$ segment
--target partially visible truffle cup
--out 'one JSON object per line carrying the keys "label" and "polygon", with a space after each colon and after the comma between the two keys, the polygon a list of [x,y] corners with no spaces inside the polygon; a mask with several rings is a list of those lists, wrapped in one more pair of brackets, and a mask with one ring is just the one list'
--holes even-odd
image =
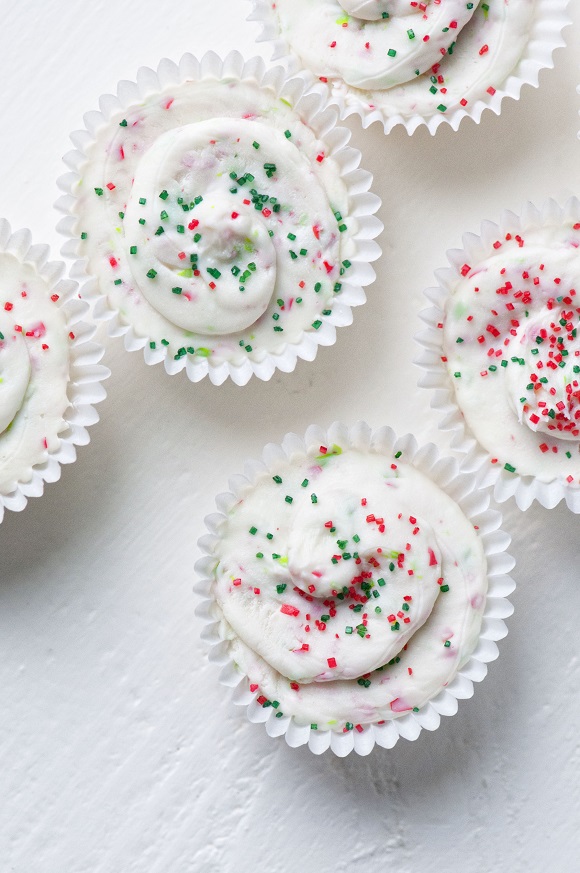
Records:
{"label": "partially visible truffle cup", "polygon": [[503,620],[513,612],[506,598],[516,587],[509,575],[515,563],[506,552],[511,538],[500,529],[502,515],[489,509],[489,494],[451,458],[441,458],[434,444],[419,447],[411,434],[398,438],[388,426],[374,432],[361,421],[350,428],[337,422],[326,431],[311,425],[303,438],[289,433],[279,445],[267,445],[260,461],[248,463],[244,473],[229,480],[230,492],[216,498],[217,512],[205,519],[209,533],[198,541],[204,555],[195,566],[200,580],[195,588],[204,599],[197,609],[205,624],[203,636],[210,647],[209,659],[221,666],[220,683],[234,688],[233,701],[245,707],[250,722],[263,722],[270,737],[283,735],[291,747],[306,745],[317,755],[330,748],[336,755],[368,754],[376,744],[391,749],[400,737],[415,741],[423,729],[436,730],[443,715],[455,715],[459,700],[473,696],[473,683],[485,678],[488,663],[498,656],[497,642],[508,632]]}
{"label": "partially visible truffle cup", "polygon": [[59,480],[61,465],[76,461],[76,447],[90,442],[87,427],[99,420],[93,405],[105,399],[105,391],[101,383],[110,373],[100,362],[104,352],[102,346],[92,341],[96,326],[82,321],[90,306],[78,298],[78,283],[64,278],[65,264],[48,260],[49,246],[32,244],[30,230],[22,229],[12,233],[7,221],[0,218],[0,523],[6,510],[23,511],[29,498],[42,495],[45,483]]}
{"label": "partially visible truffle cup", "polygon": [[565,45],[561,31],[572,22],[567,12],[569,0],[474,0],[473,4],[458,0],[429,0],[425,3],[411,3],[399,0],[250,0],[253,8],[249,19],[263,24],[259,40],[273,43],[273,60],[286,57],[290,69],[307,68],[332,87],[333,96],[341,108],[341,118],[359,114],[364,129],[376,121],[383,125],[385,133],[402,124],[410,135],[425,125],[433,135],[441,125],[450,125],[454,131],[468,117],[479,123],[486,108],[499,115],[504,98],[518,99],[525,84],[537,87],[540,70],[553,67],[553,51]]}
{"label": "partially visible truffle cup", "polygon": [[242,386],[254,375],[268,381],[277,369],[289,373],[300,359],[314,360],[319,346],[335,343],[336,328],[352,323],[351,308],[365,302],[364,288],[376,278],[371,264],[381,253],[375,240],[383,226],[375,216],[381,200],[369,191],[373,177],[359,167],[361,154],[347,145],[351,133],[337,126],[338,109],[329,104],[329,90],[308,73],[290,77],[281,67],[268,68],[260,58],[245,60],[235,51],[222,60],[211,51],[199,60],[187,53],[178,64],[163,58],[156,71],[141,67],[135,83],[119,82],[117,94],[100,98],[100,111],[84,115],[86,129],[71,135],[76,149],[64,157],[70,172],[58,182],[64,193],[56,205],[65,215],[58,228],[67,238],[62,255],[74,258],[73,275],[81,281],[81,297],[94,303],[94,318],[108,320],[110,335],[123,335],[127,350],[142,350],[147,364],[163,363],[169,375],[184,370],[194,383],[207,375],[213,384],[229,379]]}
{"label": "partially visible truffle cup", "polygon": [[441,428],[453,432],[452,446],[466,455],[464,463],[471,470],[480,469],[485,484],[493,485],[495,500],[502,502],[514,496],[519,509],[527,509],[535,501],[550,509],[563,500],[574,513],[580,513],[580,239],[580,201],[573,197],[563,207],[550,199],[539,209],[527,202],[520,215],[505,211],[498,224],[483,221],[480,234],[464,234],[462,248],[447,252],[450,267],[436,271],[438,285],[425,291],[431,305],[420,314],[427,327],[416,337],[422,349],[416,362],[424,371],[419,384],[431,391],[431,406],[441,414]]}

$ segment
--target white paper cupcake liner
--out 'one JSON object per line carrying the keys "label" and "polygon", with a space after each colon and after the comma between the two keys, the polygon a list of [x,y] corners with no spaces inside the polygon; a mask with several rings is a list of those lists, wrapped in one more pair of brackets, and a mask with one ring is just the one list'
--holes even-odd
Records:
{"label": "white paper cupcake liner", "polygon": [[66,269],[64,263],[48,260],[50,251],[48,245],[32,245],[30,230],[21,229],[12,233],[9,223],[4,219],[0,219],[0,252],[10,254],[23,263],[32,265],[51,291],[59,296],[57,304],[65,316],[67,327],[74,336],[69,345],[70,375],[67,392],[70,405],[64,416],[67,427],[59,435],[59,445],[56,450],[48,450],[45,462],[33,465],[29,481],[20,481],[11,493],[0,493],[0,523],[3,519],[5,510],[20,511],[24,509],[30,497],[37,497],[43,494],[45,483],[56,482],[60,477],[62,465],[76,461],[76,446],[86,445],[90,440],[87,428],[98,421],[99,417],[93,405],[105,399],[106,393],[101,382],[110,375],[110,371],[99,363],[104,353],[104,348],[92,340],[97,327],[82,320],[89,310],[89,305],[78,298],[78,282],[63,278]]}
{"label": "white paper cupcake liner", "polygon": [[[210,51],[199,60],[186,53],[177,64],[164,57],[155,70],[140,67],[135,82],[120,81],[116,95],[103,95],[99,101],[99,111],[88,112],[84,117],[85,129],[70,134],[74,147],[63,159],[70,171],[58,179],[58,186],[65,193],[57,201],[56,208],[65,214],[57,228],[67,239],[62,249],[63,256],[75,259],[70,274],[81,282],[81,297],[93,304],[93,315],[96,320],[108,322],[109,336],[123,336],[127,351],[142,350],[147,364],[163,363],[169,375],[185,369],[189,380],[196,382],[207,376],[213,384],[219,385],[229,378],[238,385],[245,385],[253,375],[268,381],[276,370],[291,372],[299,359],[313,361],[320,346],[331,346],[336,340],[336,328],[352,324],[352,308],[366,302],[364,287],[374,282],[375,272],[370,263],[380,257],[381,251],[375,240],[384,227],[375,215],[381,204],[380,198],[371,192],[372,175],[359,167],[362,154],[347,145],[352,134],[345,128],[337,127],[338,111],[330,102],[328,89],[307,72],[291,78],[282,67],[268,68],[260,57],[246,60],[235,50],[222,59]],[[350,202],[350,215],[356,217],[359,229],[352,238],[355,246],[348,277],[344,277],[340,299],[333,300],[330,314],[319,314],[321,326],[316,330],[309,325],[297,343],[288,343],[280,355],[264,352],[245,358],[241,364],[227,362],[215,363],[211,359],[185,356],[176,361],[164,346],[150,349],[150,336],[139,336],[118,311],[111,308],[96,279],[87,272],[87,260],[80,257],[75,202],[75,194],[87,156],[87,152],[99,130],[116,116],[122,118],[126,111],[155,94],[183,83],[202,79],[233,80],[251,80],[286,101],[326,146],[327,154],[337,162]]]}
{"label": "white paper cupcake liner", "polygon": [[[414,436],[409,434],[398,439],[392,429],[385,426],[373,433],[367,423],[360,421],[350,428],[337,421],[326,431],[316,426],[309,427],[303,439],[292,433],[286,435],[281,445],[267,444],[259,461],[250,461],[245,468],[245,474],[232,477],[229,481],[230,491],[216,497],[217,512],[204,519],[209,533],[201,537],[198,544],[205,556],[196,561],[195,570],[200,579],[194,590],[204,598],[195,611],[204,621],[203,639],[209,646],[209,660],[221,667],[220,683],[233,689],[232,699],[235,704],[246,707],[248,721],[263,724],[271,737],[283,736],[290,747],[307,745],[313,753],[320,754],[329,749],[342,758],[353,751],[361,755],[369,754],[375,745],[391,749],[401,737],[415,741],[423,729],[432,731],[439,727],[441,716],[451,716],[457,712],[459,700],[470,698],[474,691],[473,683],[481,681],[487,674],[487,664],[498,657],[497,641],[507,636],[507,628],[503,620],[512,614],[513,608],[506,598],[515,590],[515,584],[509,575],[516,562],[506,551],[512,539],[501,528],[502,518],[500,512],[489,509],[490,493],[478,484],[476,476],[464,470],[454,459],[440,456],[436,445],[429,444],[419,447]],[[448,685],[417,712],[410,712],[381,724],[373,724],[343,733],[326,730],[315,730],[309,725],[299,725],[290,715],[277,719],[274,708],[261,706],[257,701],[258,691],[250,691],[248,678],[230,656],[230,643],[220,635],[219,611],[212,593],[212,577],[215,566],[214,554],[228,511],[261,474],[274,471],[280,460],[303,454],[316,446],[333,443],[352,448],[387,454],[403,452],[406,461],[428,476],[456,501],[468,519],[478,527],[487,562],[488,590],[478,645],[467,662]]]}
{"label": "white paper cupcake liner", "polygon": [[[350,88],[344,83],[332,83],[332,95],[340,109],[340,116],[343,120],[352,115],[359,115],[364,129],[376,122],[383,124],[385,135],[399,125],[404,126],[410,136],[420,127],[426,127],[433,136],[442,125],[450,126],[456,132],[464,118],[470,118],[479,123],[485,110],[489,109],[498,116],[505,98],[519,99],[523,86],[528,85],[537,88],[539,84],[539,74],[541,70],[554,68],[553,55],[556,49],[564,47],[563,29],[573,23],[568,13],[569,0],[536,0],[535,17],[525,52],[502,86],[485,92],[475,101],[466,108],[459,108],[449,113],[426,116],[416,113],[405,117],[386,106],[369,106],[358,94],[356,89]],[[260,23],[263,27],[257,42],[271,42],[273,47],[272,60],[284,60],[288,70],[295,73],[302,65],[285,39],[281,36],[271,0],[249,0],[253,8],[247,20]]]}
{"label": "white paper cupcake liner", "polygon": [[444,323],[446,301],[465,264],[477,262],[493,253],[494,242],[509,233],[522,234],[533,228],[570,221],[580,222],[580,201],[574,196],[562,207],[550,198],[540,210],[530,202],[526,203],[519,216],[510,211],[504,211],[498,224],[488,221],[482,222],[480,234],[467,233],[462,237],[463,249],[452,249],[447,252],[447,259],[452,266],[437,270],[435,274],[439,284],[426,290],[425,294],[431,305],[420,313],[420,318],[428,326],[415,337],[422,349],[415,362],[424,372],[419,381],[419,385],[431,391],[431,407],[441,415],[440,428],[453,433],[451,447],[466,455],[462,465],[471,471],[479,470],[482,484],[492,486],[495,500],[502,503],[513,496],[520,510],[527,510],[535,500],[546,508],[554,508],[562,499],[573,513],[580,513],[580,486],[570,485],[562,478],[544,481],[534,476],[508,472],[503,466],[490,464],[491,455],[478,441],[468,427],[457,403],[451,378],[444,362],[443,331],[437,326]]}

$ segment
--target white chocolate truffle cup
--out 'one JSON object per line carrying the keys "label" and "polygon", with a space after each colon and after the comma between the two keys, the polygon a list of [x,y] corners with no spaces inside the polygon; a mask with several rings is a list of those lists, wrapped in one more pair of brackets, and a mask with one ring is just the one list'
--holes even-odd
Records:
{"label": "white chocolate truffle cup", "polygon": [[[105,95],[99,99],[99,110],[84,115],[85,129],[70,135],[75,148],[63,158],[70,171],[58,181],[63,193],[56,206],[66,216],[59,222],[59,231],[67,238],[62,255],[74,259],[72,274],[81,282],[81,296],[93,304],[94,318],[107,322],[110,336],[122,336],[127,351],[142,351],[147,364],[162,363],[170,376],[183,370],[194,383],[207,376],[213,384],[220,385],[227,379],[244,386],[252,376],[268,381],[276,370],[291,372],[299,359],[314,360],[320,345],[332,345],[336,339],[336,328],[352,323],[352,308],[365,302],[364,288],[376,278],[371,263],[381,255],[375,239],[383,228],[375,215],[381,200],[369,191],[373,177],[359,167],[361,154],[347,145],[351,133],[337,126],[338,110],[330,104],[328,89],[307,73],[291,77],[280,67],[270,68],[258,57],[246,61],[235,51],[222,59],[210,51],[199,60],[188,53],[177,63],[164,58],[155,70],[141,67],[134,82],[120,81],[116,95]],[[91,266],[97,256],[82,238],[84,216],[79,214],[84,178],[102,151],[102,137],[115,136],[122,124],[139,125],[142,112],[167,110],[185,89],[193,102],[196,90],[201,91],[199,117],[190,119],[181,107],[182,121],[168,121],[163,136],[198,126],[189,122],[213,118],[212,111],[240,119],[245,109],[228,95],[234,87],[251,89],[258,106],[265,106],[272,116],[293,120],[309,139],[305,152],[322,191],[328,178],[337,184],[348,212],[337,211],[332,217],[340,260],[328,265],[328,280],[335,282],[314,300],[308,285],[307,319],[294,308],[291,330],[277,326],[280,314],[272,310],[277,299],[278,281],[270,299],[267,286],[254,302],[258,316],[267,304],[263,317],[247,327],[250,334],[257,324],[265,337],[265,327],[278,331],[255,343],[229,323],[227,335],[211,324],[212,336],[192,332],[165,316],[188,296],[167,300],[163,313],[150,304],[141,291],[142,278],[128,280],[125,298],[119,297],[99,262],[100,275]],[[126,245],[123,221],[117,229],[110,227],[111,241],[110,263],[117,265],[119,238]],[[263,250],[268,248],[267,220],[259,212],[255,221],[262,221]],[[298,282],[295,293],[278,294],[289,306],[302,294]],[[263,151],[249,149],[263,175]],[[245,125],[263,123],[264,137],[273,126],[259,116]],[[290,149],[289,141],[276,129],[282,149]],[[103,200],[115,195],[102,180]],[[232,223],[243,220],[230,207]],[[278,264],[277,277],[285,274],[284,264]],[[291,254],[299,260],[307,247]],[[123,268],[133,269],[127,255]],[[232,283],[229,268],[221,272]],[[216,100],[206,96],[215,87]],[[128,200],[133,182],[127,179]],[[100,249],[107,249],[107,241],[99,241]],[[313,262],[314,250],[306,260]],[[241,207],[250,213],[252,205]]]}
{"label": "white chocolate truffle cup", "polygon": [[[62,465],[74,462],[77,456],[76,447],[88,444],[90,438],[88,428],[100,419],[94,407],[107,396],[102,381],[108,377],[110,371],[100,363],[105,349],[93,340],[96,326],[84,320],[90,306],[78,297],[78,283],[65,277],[65,263],[49,260],[49,246],[32,243],[30,230],[23,229],[13,232],[5,219],[0,219],[0,264],[7,256],[14,272],[22,271],[23,288],[29,288],[29,283],[36,283],[50,305],[58,308],[58,335],[52,334],[50,327],[44,337],[45,325],[40,322],[27,333],[25,326],[17,325],[2,339],[9,343],[14,337],[14,330],[20,330],[22,355],[2,363],[21,385],[20,397],[2,394],[3,433],[8,439],[15,428],[20,436],[16,447],[0,438],[0,451],[2,459],[2,479],[7,485],[0,487],[0,523],[3,519],[5,510],[22,511],[30,498],[43,495],[45,483],[55,482],[60,478]],[[42,412],[42,403],[50,404],[50,384],[42,386],[43,370],[42,356],[51,354],[52,342],[62,351],[63,365],[68,372],[63,389],[63,415],[55,418],[53,433],[35,448],[35,436],[29,436]],[[29,341],[39,343],[42,336],[44,343],[33,364],[28,389],[26,375],[21,373],[27,358],[25,348]],[[7,325],[19,317],[18,302],[2,304],[3,321]],[[11,281],[8,298],[30,297],[30,289],[18,292]],[[34,392],[35,412],[30,412],[28,407],[30,390]],[[24,428],[16,423],[21,415],[27,417]],[[0,267],[0,284],[5,279]],[[33,321],[39,318],[35,310]]]}
{"label": "white chocolate truffle cup", "polygon": [[[546,286],[554,298],[559,292],[565,297],[567,287],[577,270],[580,289],[580,270],[577,264],[561,281],[549,261],[550,243],[539,246],[543,235],[548,236],[555,229],[564,234],[569,227],[574,251],[580,226],[580,200],[572,198],[563,206],[550,199],[540,208],[529,202],[524,205],[520,215],[505,210],[497,224],[490,221],[483,221],[479,235],[467,233],[462,237],[463,248],[449,250],[446,255],[450,266],[436,271],[437,285],[425,291],[430,306],[419,314],[426,327],[415,337],[421,349],[415,363],[424,371],[418,384],[429,390],[431,407],[439,413],[441,429],[452,433],[452,447],[465,455],[464,467],[477,472],[485,485],[493,486],[494,499],[501,503],[513,497],[521,510],[526,510],[536,501],[545,508],[552,508],[563,500],[573,513],[580,513],[580,438],[560,438],[551,430],[532,432],[524,421],[519,421],[515,410],[509,418],[498,412],[501,419],[491,441],[487,425],[485,437],[469,424],[457,396],[455,383],[465,376],[448,358],[452,343],[445,341],[446,314],[452,305],[454,293],[465,277],[476,276],[478,270],[486,271],[485,260],[501,258],[501,252],[519,238],[528,239],[532,252],[528,263],[526,246],[521,247],[522,261],[521,270],[529,271],[533,298],[534,281],[541,287],[542,251],[546,261]],[[519,348],[525,350],[525,346],[508,347],[505,355],[498,354],[508,338],[513,343],[517,329],[515,324],[505,336],[499,335],[492,341],[487,323],[482,327],[478,343],[486,353],[496,346],[497,357],[486,357],[478,372],[481,378],[504,378],[502,366],[506,372],[519,363]],[[523,401],[530,367],[522,370],[526,378],[515,386],[502,382],[496,385],[498,402],[502,392],[512,389],[512,411]],[[492,304],[501,315],[501,306],[512,306],[511,297],[497,293]],[[534,342],[539,331],[534,329],[531,337],[532,361],[542,361],[542,354]],[[472,396],[481,404],[482,398],[475,383]],[[570,361],[577,353],[572,347],[564,352]],[[487,403],[485,416],[493,423],[494,416]],[[506,439],[513,447],[505,450]],[[509,276],[503,272],[500,284]],[[529,286],[524,281],[519,292]],[[550,286],[555,276],[558,284]],[[534,421],[539,417],[532,411]],[[555,367],[547,373],[559,371]],[[533,305],[527,308],[533,314]]]}
{"label": "white chocolate truffle cup", "polygon": [[[363,90],[350,86],[337,76],[325,74],[322,67],[315,72],[331,85],[333,96],[340,108],[342,119],[358,114],[365,129],[375,122],[382,124],[386,134],[401,124],[410,135],[425,125],[432,135],[444,124],[456,131],[466,117],[479,123],[486,109],[499,116],[505,98],[519,99],[523,86],[538,87],[540,70],[553,68],[553,52],[566,44],[561,33],[572,22],[567,12],[569,0],[519,0],[526,18],[524,39],[517,32],[520,22],[511,23],[512,11],[505,7],[506,22],[493,22],[493,10],[478,23],[474,20],[466,25],[463,39],[460,31],[452,57],[445,57],[429,82],[432,71],[428,70],[416,79],[385,90]],[[297,47],[282,33],[276,5],[272,0],[250,0],[253,8],[248,20],[259,22],[263,26],[258,40],[273,43],[272,60],[284,59],[289,69],[294,71],[306,65]],[[499,45],[499,52],[504,52],[505,63],[495,64],[494,45]],[[509,47],[518,37],[521,50],[510,53]]]}
{"label": "white chocolate truffle cup", "polygon": [[[337,422],[326,431],[316,426],[309,427],[304,438],[289,433],[279,445],[267,444],[260,461],[246,464],[245,474],[232,477],[229,482],[230,491],[216,498],[217,511],[205,519],[209,533],[199,539],[199,546],[204,555],[196,564],[196,572],[200,578],[194,589],[203,599],[196,612],[204,621],[203,638],[209,646],[209,659],[221,667],[220,683],[233,689],[233,703],[245,707],[248,721],[263,723],[270,737],[283,736],[290,747],[307,745],[313,753],[320,754],[329,748],[337,755],[343,757],[353,751],[365,756],[377,745],[391,749],[401,737],[415,741],[423,730],[436,730],[443,716],[456,714],[459,700],[473,696],[473,683],[483,680],[487,672],[487,663],[498,657],[497,642],[507,634],[504,619],[514,612],[506,597],[516,588],[509,574],[516,563],[506,551],[511,539],[501,528],[501,513],[489,509],[489,490],[479,487],[476,476],[463,470],[454,459],[442,457],[432,443],[419,448],[412,434],[398,438],[390,428],[384,427],[373,433],[367,423],[359,422],[350,428]],[[293,715],[281,715],[278,709],[262,699],[260,689],[234,658],[236,639],[215,597],[216,554],[231,510],[260,480],[269,479],[289,460],[311,460],[322,446],[339,446],[343,450],[400,459],[427,478],[453,500],[469,525],[475,528],[486,563],[487,593],[477,607],[481,609],[481,623],[470,652],[466,654],[453,678],[419,708],[394,713],[387,720],[332,729],[322,729],[295,719]]]}

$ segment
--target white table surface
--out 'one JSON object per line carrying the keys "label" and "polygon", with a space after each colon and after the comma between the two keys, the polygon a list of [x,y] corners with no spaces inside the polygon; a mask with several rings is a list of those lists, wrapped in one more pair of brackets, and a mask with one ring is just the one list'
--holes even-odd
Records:
{"label": "white table surface", "polygon": [[[504,505],[504,527],[512,534],[518,586],[510,632],[482,685],[438,731],[364,757],[317,756],[270,738],[229,701],[199,639],[201,621],[194,616],[193,569],[203,516],[213,509],[213,496],[267,443],[311,424],[360,418],[448,446],[412,365],[423,291],[465,230],[477,231],[481,220],[553,196],[560,200],[580,189],[579,97],[580,0],[571,1],[577,24],[566,32],[569,48],[556,53],[556,70],[542,73],[540,90],[525,89],[519,104],[509,100],[499,118],[488,112],[479,126],[465,121],[458,134],[443,128],[433,140],[423,129],[411,138],[400,128],[386,138],[377,125],[363,132],[355,119],[349,125],[383,202],[383,256],[366,304],[331,349],[322,349],[315,363],[299,362],[296,372],[246,386],[195,384],[144,365],[141,354],[127,354],[120,340],[108,341],[105,361],[112,371],[99,423],[74,464],[21,514],[7,513],[0,529],[0,872],[5,873],[219,873],[395,870],[400,873],[430,869],[456,873],[576,873],[580,868],[580,550],[579,519],[562,507],[521,512],[511,503]],[[76,2],[69,0],[0,0],[0,213],[59,252],[54,203],[69,133],[104,92],[164,56],[237,49],[269,58],[269,47],[253,45],[259,27],[244,20],[249,8],[243,0],[139,0]]]}

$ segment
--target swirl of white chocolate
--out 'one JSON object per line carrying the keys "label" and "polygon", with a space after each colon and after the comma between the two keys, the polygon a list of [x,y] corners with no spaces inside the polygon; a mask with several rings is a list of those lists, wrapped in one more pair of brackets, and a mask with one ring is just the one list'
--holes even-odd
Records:
{"label": "swirl of white chocolate", "polygon": [[471,20],[478,3],[469,4],[462,0],[443,0],[412,4],[404,0],[366,2],[329,0],[283,0],[278,6],[285,34],[300,55],[306,66],[318,73],[342,79],[350,86],[360,89],[388,89],[412,81],[438,63],[454,43],[462,29]]}
{"label": "swirl of white chocolate", "polygon": [[[304,224],[311,228],[316,220],[329,227],[335,221],[324,190],[305,171],[299,150],[281,133],[249,120],[218,118],[169,131],[158,138],[139,163],[125,216],[125,246],[133,276],[145,298],[168,320],[188,330],[210,334],[243,331],[259,319],[267,309],[276,287],[277,273],[291,271],[291,251],[306,262],[314,285],[322,266],[320,255],[297,246],[298,255],[288,243],[288,252],[277,253],[272,237],[283,232],[287,240],[302,238]],[[326,250],[326,257],[337,258],[337,238]]]}
{"label": "swirl of white chocolate", "polygon": [[103,126],[91,148],[76,198],[80,254],[88,259],[88,271],[100,279],[100,289],[138,336],[147,338],[149,348],[171,359],[209,359],[216,365],[262,359],[267,353],[281,354],[288,345],[301,343],[306,332],[315,333],[330,314],[354,268],[358,220],[349,212],[349,192],[330,150],[285,100],[249,81],[222,82],[207,80],[182,83],[163,96],[155,95],[126,111],[126,116]]}
{"label": "swirl of white chocolate", "polygon": [[487,584],[485,561],[480,541],[458,506],[424,475],[411,466],[387,457],[333,447],[317,457],[296,458],[281,464],[272,478],[262,478],[231,510],[217,547],[214,592],[225,622],[224,636],[232,641],[232,655],[265,696],[300,721],[327,726],[349,722],[364,723],[392,717],[421,705],[442,689],[473,651],[480,625]]}

